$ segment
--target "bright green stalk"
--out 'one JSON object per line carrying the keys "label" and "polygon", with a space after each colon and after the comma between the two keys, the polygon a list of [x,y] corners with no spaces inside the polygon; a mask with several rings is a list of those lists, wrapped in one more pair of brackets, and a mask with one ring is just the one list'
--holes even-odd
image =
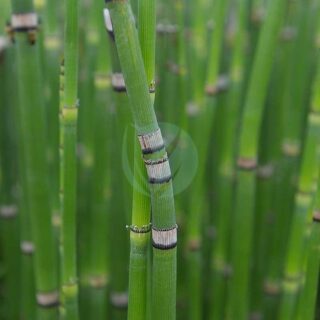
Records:
{"label": "bright green stalk", "polygon": [[255,184],[255,170],[257,163],[259,130],[261,123],[264,104],[273,61],[273,56],[276,46],[279,32],[285,8],[286,1],[282,0],[270,0],[268,4],[268,10],[265,22],[260,35],[249,84],[248,91],[246,96],[243,115],[241,125],[238,158],[238,173],[235,203],[234,230],[232,242],[232,263],[233,273],[230,286],[230,294],[228,308],[228,319],[236,318],[240,320],[248,318],[250,268],[251,248],[254,206]]}
{"label": "bright green stalk", "polygon": [[234,182],[235,160],[235,140],[237,132],[238,118],[240,114],[240,104],[242,97],[242,92],[244,77],[245,58],[247,41],[248,9],[248,0],[239,0],[236,4],[236,33],[234,37],[233,55],[231,56],[230,75],[231,85],[227,104],[223,110],[223,122],[222,131],[220,135],[222,137],[219,141],[220,147],[218,156],[217,183],[216,188],[218,193],[216,210],[217,220],[217,238],[213,246],[212,270],[213,276],[213,284],[212,309],[210,313],[212,319],[220,319],[224,318],[225,310],[225,303],[227,296],[227,284],[229,280],[230,260],[230,238],[231,232],[230,228],[232,216],[232,211],[234,199]]}
{"label": "bright green stalk", "polygon": [[76,172],[77,168],[76,153],[77,125],[78,103],[77,93],[78,75],[78,0],[68,0],[65,4],[65,11],[66,17],[65,28],[64,51],[64,103],[62,111],[62,143],[63,162],[62,160],[61,191],[60,189],[62,200],[61,207],[62,211],[61,244],[62,286],[63,304],[66,319],[78,319],[78,295],[76,247]]}
{"label": "bright green stalk", "polygon": [[[53,231],[51,225],[51,220],[49,196],[49,192],[48,169],[46,159],[46,132],[45,128],[44,103],[42,93],[41,78],[41,74],[39,62],[39,49],[37,41],[32,45],[33,32],[16,32],[14,36],[15,40],[19,97],[20,100],[18,113],[20,117],[19,121],[22,129],[22,142],[24,146],[26,177],[26,183],[27,187],[25,191],[27,195],[31,219],[32,236],[36,250],[34,256],[35,277],[38,303],[43,317],[46,313],[49,318],[55,309],[42,308],[56,305],[58,301],[57,284],[57,267],[54,243]],[[24,12],[33,12],[32,2],[29,0],[22,1],[12,0],[12,6],[13,14]]]}
{"label": "bright green stalk", "polygon": [[[116,43],[120,62],[132,111],[136,129],[140,141],[144,159],[149,164],[147,167],[150,171],[149,175],[151,199],[153,227],[153,266],[152,311],[152,319],[176,319],[176,228],[174,202],[171,178],[164,173],[169,174],[170,170],[169,164],[166,160],[166,154],[161,135],[153,108],[153,104],[149,94],[148,82],[144,68],[143,61],[139,45],[138,36],[135,27],[130,7],[127,2],[119,1],[115,1],[110,4],[110,11],[115,33]],[[159,178],[154,178],[151,166],[158,166],[158,161],[163,161],[165,169],[161,171]],[[149,143],[149,135],[153,136],[154,134],[158,135],[158,139]],[[144,143],[147,143],[150,147],[146,147]],[[166,241],[160,241],[161,238]]]}
{"label": "bright green stalk", "polygon": [[[316,218],[312,224],[311,229],[310,241],[309,245],[310,247],[308,252],[307,261],[306,277],[304,285],[303,295],[300,296],[301,302],[300,313],[297,314],[297,319],[302,320],[311,320],[315,319],[316,309],[316,303],[318,288],[319,278],[320,256],[319,248],[320,236],[320,228],[319,223]],[[314,216],[318,217],[319,213],[319,206],[314,212]]]}
{"label": "bright green stalk", "polygon": [[[110,124],[110,106],[106,106],[106,101],[110,102],[110,82],[104,65],[96,74],[95,86],[96,90],[95,97],[96,95],[95,128],[95,134],[93,184],[92,223],[91,227],[92,232],[90,242],[91,261],[89,270],[90,295],[92,297],[90,307],[90,317],[97,319],[105,319],[107,312],[107,291],[109,283],[109,261],[108,257],[109,249],[107,235],[110,222],[109,211],[110,209],[109,204],[110,198],[107,192],[110,187],[110,175],[109,171],[110,167],[110,132],[109,128]],[[103,50],[104,58],[106,52]]]}
{"label": "bright green stalk", "polygon": [[313,206],[313,221],[311,227],[311,232],[310,239],[308,244],[307,263],[304,287],[300,297],[300,302],[298,311],[296,319],[300,320],[310,320],[315,319],[316,309],[316,302],[318,289],[319,279],[320,253],[319,255],[320,228],[319,221],[319,209],[320,189],[318,183],[318,187],[315,202]]}
{"label": "bright green stalk", "polygon": [[[303,150],[299,181],[295,197],[295,203],[290,230],[286,259],[284,269],[283,295],[280,308],[279,315],[280,319],[291,319],[295,310],[297,297],[301,289],[303,274],[303,253],[305,250],[305,231],[314,193],[314,179],[317,175],[318,151],[319,121],[317,113],[311,109],[308,119],[307,130]],[[313,28],[317,17],[318,5],[314,3],[309,3],[304,13],[305,21],[304,28],[300,31],[306,38],[309,34],[314,35]],[[309,43],[308,49],[312,51]],[[302,7],[305,8],[305,2]]]}
{"label": "bright green stalk", "polygon": [[[276,222],[279,227],[275,227],[278,230],[274,238],[277,255],[274,261],[278,261],[278,272],[277,277],[280,278],[283,266],[289,233],[289,228],[292,217],[294,199],[294,195],[296,187],[295,182],[298,178],[299,166],[301,155],[302,136],[304,131],[306,117],[308,88],[310,81],[310,73],[312,66],[312,45],[314,34],[315,13],[318,11],[313,9],[313,5],[309,2],[301,1],[297,3],[296,23],[298,28],[297,38],[292,46],[292,53],[290,57],[290,65],[287,74],[287,81],[284,95],[283,128],[284,126],[282,142],[283,156],[280,165],[282,165],[278,191],[276,193],[275,208],[279,222]],[[297,64],[297,60],[302,62]]]}
{"label": "bright green stalk", "polygon": [[[318,291],[319,277],[320,254],[319,253],[320,229],[319,221],[320,203],[320,186],[318,181],[317,191],[315,195],[315,199],[313,205],[313,220],[310,232],[310,239],[308,243],[305,274],[305,279],[304,286],[299,298],[299,306],[297,319],[302,320],[309,320],[314,319],[315,315],[317,291]],[[313,90],[309,120],[314,128],[315,129],[319,127],[320,92],[319,88],[320,82],[320,70],[319,63],[320,59],[318,55],[317,71],[315,80],[313,86]],[[317,138],[317,143],[319,146],[319,141]]]}
{"label": "bright green stalk", "polygon": [[[97,55],[99,51],[99,47],[100,33],[105,31],[102,24],[101,14],[102,4],[97,1],[90,3],[82,3],[81,6],[80,40],[81,46],[79,61],[81,67],[79,89],[79,93],[81,104],[79,111],[78,124],[78,146],[79,150],[78,179],[78,191],[77,204],[78,208],[79,246],[79,270],[80,282],[83,288],[89,285],[89,279],[91,275],[90,257],[92,252],[91,243],[91,239],[98,235],[93,231],[94,223],[94,213],[93,208],[94,202],[92,190],[95,188],[94,173],[94,149],[95,113],[96,108],[95,99],[94,72],[97,65]],[[91,302],[88,298],[83,295],[84,291],[81,291],[81,313],[86,317],[90,316],[84,313],[86,308],[89,313],[91,307],[85,302]]]}
{"label": "bright green stalk", "polygon": [[[151,217],[150,198],[147,185],[147,174],[141,156],[137,139],[135,139],[134,148],[134,167],[133,190],[132,223],[130,230],[130,244],[131,246],[130,253],[129,285],[128,320],[138,319],[145,320],[147,317],[147,304],[148,300],[147,293],[148,257],[148,248],[150,241],[150,221]],[[155,71],[155,33],[156,23],[155,0],[138,0],[138,28],[141,51],[147,78],[149,89],[151,92],[151,100],[154,101]]]}
{"label": "bright green stalk", "polygon": [[[128,239],[125,227],[129,222],[127,214],[131,205],[131,198],[129,201],[129,193],[133,192],[123,172],[123,168],[128,168],[131,161],[131,156],[130,143],[128,143],[128,131],[132,132],[129,119],[130,113],[127,111],[129,102],[124,83],[115,81],[118,77],[123,80],[115,45],[113,35],[110,42],[110,49],[112,65],[112,71],[111,80],[114,92],[113,96],[115,101],[114,105],[110,109],[116,108],[110,115],[112,117],[111,124],[111,154],[122,154],[122,161],[112,161],[111,184],[111,197],[109,234],[110,240],[118,245],[109,247],[111,260],[110,263],[110,295],[112,307],[112,317],[115,319],[126,319],[127,315],[128,295],[127,296],[128,276]],[[127,162],[123,161],[124,157]]]}
{"label": "bright green stalk", "polygon": [[[101,13],[103,4],[98,1],[92,3],[89,14],[83,21],[82,29],[87,31],[82,33],[83,48],[80,58],[80,65],[84,66],[81,71],[81,89],[79,93],[81,98],[81,106],[79,110],[78,133],[79,138],[78,146],[81,151],[79,155],[78,180],[78,206],[79,246],[78,250],[79,262],[80,294],[80,302],[79,306],[81,317],[99,319],[105,319],[108,309],[109,261],[108,257],[109,253],[108,235],[110,220],[109,212],[110,192],[110,126],[111,122],[110,111],[110,81],[109,77],[110,57],[106,57],[107,43],[99,43],[105,35]],[[86,12],[88,4],[84,4],[81,9]]]}
{"label": "bright green stalk", "polygon": [[[126,227],[129,223],[128,217],[131,203],[128,185],[129,184],[123,172],[124,164],[119,158],[116,162],[111,160],[112,167],[111,178],[110,224],[108,225],[109,231],[110,269],[110,294],[112,307],[112,319],[118,320],[127,319],[128,292],[128,265],[129,239]],[[116,112],[112,111],[111,126],[111,155],[122,154],[122,157],[128,157],[132,161],[131,154],[128,155],[130,145],[128,142],[128,135],[127,131],[132,132],[128,119],[129,113],[125,111],[129,109],[129,102],[126,92],[120,92],[114,91],[113,96],[115,100],[115,104]],[[111,245],[116,242],[118,245]],[[113,72],[115,72],[114,65]]]}
{"label": "bright green stalk", "polygon": [[[279,240],[283,237],[284,231],[282,221],[286,221],[284,227],[286,227],[288,221],[284,214],[285,211],[281,205],[281,209],[276,205],[287,202],[287,197],[283,194],[288,192],[288,187],[289,183],[288,172],[291,162],[283,159],[282,149],[281,154],[276,156],[272,164],[274,170],[273,177],[269,177],[273,180],[271,195],[272,200],[270,204],[268,221],[271,221],[273,227],[267,228],[261,226],[267,235],[261,235],[261,237],[266,237],[266,253],[260,250],[260,267],[257,261],[256,268],[265,268],[264,281],[263,314],[268,319],[275,319],[279,302],[280,286],[280,275],[284,252],[281,248],[283,240]],[[284,95],[287,85],[288,79],[290,79],[289,73],[291,66],[291,59],[287,58],[297,51],[294,49],[295,41],[282,41],[278,56],[279,62],[275,64],[274,69],[276,72],[274,76],[279,84],[274,84],[275,88],[270,99],[277,111],[270,111],[270,118],[273,113],[276,120],[271,119],[271,133],[276,135],[276,131],[279,131],[277,139],[274,135],[272,139],[278,143],[270,142],[270,148],[275,152],[279,152],[275,150],[280,142],[281,149],[285,125],[284,118],[284,110],[285,106],[283,102]],[[295,7],[289,7],[289,12],[286,20],[286,25],[296,25],[296,12]],[[261,149],[266,149],[262,145]],[[264,183],[269,185],[269,181]],[[273,257],[271,260],[267,257]],[[257,234],[260,230],[256,230]],[[256,297],[252,302],[256,301]],[[256,309],[258,307],[252,306]],[[277,125],[275,126],[275,120]],[[269,178],[264,180],[270,180]]]}
{"label": "bright green stalk", "polygon": [[135,143],[134,160],[135,158],[134,173],[133,198],[132,219],[132,225],[130,229],[130,241],[131,245],[130,254],[129,280],[128,315],[128,319],[146,319],[147,303],[148,299],[147,294],[148,257],[148,246],[150,242],[150,200],[146,183],[146,177],[145,168],[141,159],[140,149],[137,140]]}
{"label": "bright green stalk", "polygon": [[111,66],[109,57],[104,53],[108,50],[106,41],[100,44],[98,49],[97,45],[105,35],[105,31],[103,27],[103,21],[100,16],[103,3],[97,2],[94,7],[95,13],[93,15],[97,20],[92,19],[90,26],[91,37],[97,41],[90,44],[90,50],[98,56],[90,58],[95,61],[94,84],[94,90],[92,96],[94,104],[90,103],[88,106],[89,111],[93,113],[93,141],[92,152],[93,154],[91,196],[90,212],[88,213],[91,217],[89,225],[83,225],[88,227],[90,234],[90,240],[88,245],[90,258],[87,269],[83,275],[86,282],[81,283],[83,291],[88,290],[88,295],[82,293],[81,310],[82,317],[90,317],[96,319],[106,319],[109,309],[107,296],[109,288],[109,269],[110,265],[109,258],[109,245],[107,235],[109,231],[111,221],[110,216],[110,174],[111,154],[110,150],[111,142],[110,134],[111,120],[110,112],[111,106],[111,90],[109,74]]}
{"label": "bright green stalk", "polygon": [[311,114],[309,120],[309,127],[304,148],[301,171],[300,173],[299,186],[295,198],[295,207],[292,224],[290,229],[290,233],[287,252],[287,257],[285,267],[285,277],[283,285],[283,291],[282,302],[280,308],[279,319],[283,320],[293,318],[297,297],[301,288],[303,276],[302,274],[303,270],[303,253],[305,249],[305,230],[314,192],[314,177],[316,176],[318,157],[317,152],[319,131],[318,126],[319,119]]}
{"label": "bright green stalk", "polygon": [[251,291],[251,302],[250,306],[252,316],[261,317],[263,313],[264,287],[265,278],[268,274],[268,261],[274,263],[271,244],[275,230],[275,221],[276,219],[273,206],[274,194],[274,187],[278,177],[276,173],[281,155],[282,123],[282,119],[280,110],[286,75],[288,68],[287,57],[289,45],[285,43],[280,48],[277,54],[276,60],[273,68],[276,72],[273,73],[267,105],[264,112],[264,120],[261,128],[260,135],[259,166],[257,170],[256,193],[255,216],[254,234],[253,273]]}
{"label": "bright green stalk", "polygon": [[46,100],[47,133],[48,161],[49,165],[51,192],[50,191],[53,223],[55,227],[59,227],[60,219],[59,185],[59,119],[58,115],[59,101],[59,95],[57,94],[59,86],[59,56],[61,48],[60,31],[58,27],[58,5],[52,1],[46,1],[44,9],[43,27],[44,29],[44,68]]}
{"label": "bright green stalk", "polygon": [[202,299],[203,295],[201,270],[202,260],[201,252],[202,242],[202,227],[204,216],[203,211],[207,209],[203,204],[206,203],[205,195],[206,165],[208,159],[208,155],[210,138],[210,132],[212,128],[215,109],[217,102],[215,94],[218,92],[218,80],[223,44],[223,38],[225,27],[225,20],[227,13],[228,5],[229,1],[218,1],[214,4],[215,14],[214,16],[216,29],[212,35],[210,52],[209,57],[210,57],[206,83],[206,98],[204,104],[200,106],[196,106],[197,110],[195,115],[190,115],[189,124],[193,128],[195,142],[198,148],[199,168],[193,183],[192,201],[188,210],[189,215],[187,225],[187,236],[188,264],[187,268],[188,298],[188,311],[191,319],[203,319]]}
{"label": "bright green stalk", "polygon": [[[190,90],[190,97],[194,103],[198,105],[203,103],[203,86],[205,85],[206,75],[206,71],[205,67],[207,58],[212,59],[206,56],[207,48],[206,38],[208,17],[207,14],[212,11],[206,9],[213,9],[211,8],[207,8],[207,4],[205,0],[201,0],[196,2],[190,2],[190,16],[188,17],[190,20],[190,26],[192,31],[191,36],[191,41],[192,45],[188,46],[189,56],[188,58],[190,74],[189,72]],[[168,5],[169,9],[171,7]]]}
{"label": "bright green stalk", "polygon": [[[289,23],[297,25],[298,31],[296,39],[285,45],[284,53],[284,59],[288,60],[286,70],[286,77],[284,94],[282,93],[284,99],[279,110],[279,115],[282,119],[283,134],[282,143],[282,158],[276,168],[275,176],[273,213],[275,214],[275,220],[271,238],[272,242],[270,250],[270,255],[274,258],[269,260],[269,267],[267,268],[266,283],[266,291],[268,296],[266,299],[266,311],[267,317],[274,318],[277,311],[281,283],[280,280],[283,270],[283,265],[286,255],[286,247],[287,243],[290,223],[293,212],[294,194],[296,187],[295,183],[299,169],[301,137],[304,129],[305,115],[307,103],[307,90],[310,76],[312,56],[311,42],[313,37],[314,16],[309,14],[312,12],[311,5],[301,1],[296,4],[295,12],[290,14],[294,16]],[[296,64],[297,59],[302,63]]]}

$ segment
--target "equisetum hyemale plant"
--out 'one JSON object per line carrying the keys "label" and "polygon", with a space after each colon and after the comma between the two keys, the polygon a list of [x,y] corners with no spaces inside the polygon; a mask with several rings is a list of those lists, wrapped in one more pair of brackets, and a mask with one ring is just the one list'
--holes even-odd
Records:
{"label": "equisetum hyemale plant", "polygon": [[[223,319],[312,320],[319,312],[319,239],[319,95],[319,0],[270,0],[194,1],[116,0],[98,1],[0,0],[0,319],[181,320]],[[177,221],[179,225],[179,246],[177,246]]]}

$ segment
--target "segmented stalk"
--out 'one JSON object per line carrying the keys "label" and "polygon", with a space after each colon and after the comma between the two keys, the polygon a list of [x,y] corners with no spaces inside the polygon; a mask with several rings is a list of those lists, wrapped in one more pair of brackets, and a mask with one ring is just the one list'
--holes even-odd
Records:
{"label": "segmented stalk", "polygon": [[235,177],[235,144],[242,97],[243,96],[242,89],[244,88],[245,60],[247,41],[248,13],[248,0],[239,0],[236,4],[236,24],[232,32],[236,32],[233,36],[233,51],[229,73],[230,79],[230,91],[228,92],[227,103],[222,110],[223,124],[221,127],[219,145],[220,143],[217,165],[217,181],[215,186],[217,191],[216,208],[216,215],[217,237],[213,245],[212,267],[212,306],[210,314],[211,319],[222,319],[225,315],[225,302],[227,298],[227,287],[230,277],[230,250],[231,224],[233,212]]}
{"label": "segmented stalk", "polygon": [[231,258],[233,271],[230,286],[230,294],[228,303],[228,319],[238,318],[239,320],[248,318],[249,296],[250,264],[254,205],[255,187],[255,170],[257,165],[258,147],[258,136],[262,118],[262,113],[272,66],[273,58],[282,19],[284,12],[286,1],[272,0],[268,2],[268,10],[265,22],[261,31],[253,65],[247,94],[246,95],[244,108],[241,125],[237,166],[237,182],[235,198],[234,215],[234,229],[232,241],[232,249]]}
{"label": "segmented stalk", "polygon": [[[141,155],[138,141],[135,137],[134,148],[134,165],[133,188],[132,224],[130,228],[130,253],[129,286],[128,319],[139,319],[143,320],[147,318],[147,303],[150,302],[147,295],[148,288],[147,283],[149,270],[151,266],[148,263],[148,250],[150,242],[150,221],[151,217],[150,196],[147,184],[147,174]],[[152,103],[154,101],[155,79],[155,29],[156,25],[155,14],[155,1],[138,0],[138,26],[139,38],[142,56],[151,98]]]}
{"label": "segmented stalk", "polygon": [[206,97],[203,105],[194,105],[194,112],[190,112],[189,117],[189,130],[193,132],[195,143],[198,147],[199,167],[193,185],[192,197],[188,208],[189,214],[187,225],[187,258],[188,264],[187,268],[188,300],[188,310],[191,319],[203,319],[203,314],[202,301],[203,297],[202,268],[203,259],[202,254],[202,245],[203,241],[202,232],[202,225],[205,218],[204,212],[208,209],[207,206],[205,187],[206,187],[206,165],[209,155],[210,135],[218,102],[216,94],[220,92],[219,81],[219,71],[223,49],[223,38],[228,5],[229,1],[217,1],[214,5],[214,9],[215,31],[212,35],[210,51],[209,57],[210,57],[206,78],[206,85],[205,89]]}
{"label": "segmented stalk", "polygon": [[119,58],[134,119],[135,127],[140,143],[149,178],[149,184],[151,196],[152,221],[153,260],[152,293],[152,319],[176,319],[176,254],[177,228],[175,220],[175,213],[170,168],[161,135],[153,108],[153,104],[149,94],[149,89],[138,39],[132,14],[129,3],[121,1],[114,1],[109,5]]}
{"label": "segmented stalk", "polygon": [[51,218],[49,196],[48,168],[46,158],[46,138],[43,91],[41,77],[41,68],[39,56],[37,37],[38,19],[33,10],[33,6],[31,0],[20,1],[12,0],[12,9],[11,28],[15,41],[19,98],[19,121],[22,130],[21,141],[24,145],[26,180],[26,187],[24,191],[28,198],[28,207],[30,211],[32,237],[34,241],[35,249],[34,259],[36,290],[36,296],[39,307],[39,318],[49,317],[56,313],[56,306],[58,302],[57,281],[57,267],[53,233],[51,225]]}
{"label": "segmented stalk", "polygon": [[77,264],[76,251],[77,253],[76,238],[76,172],[77,168],[76,153],[77,127],[78,101],[77,93],[78,73],[78,0],[71,0],[65,2],[65,9],[66,17],[64,35],[64,82],[63,105],[61,117],[62,126],[60,128],[62,141],[60,141],[62,156],[60,191],[61,195],[61,208],[62,214],[61,237],[61,280],[63,307],[63,314],[66,319],[78,319],[78,295]]}
{"label": "segmented stalk", "polygon": [[[320,198],[319,177],[318,178],[318,183],[317,190],[315,194],[315,198],[312,205],[312,210],[313,208],[311,226],[307,228],[307,233],[310,229],[310,238],[307,244],[306,265],[304,269],[305,275],[303,285],[303,289],[299,297],[299,306],[297,314],[297,319],[302,320],[309,320],[314,319],[316,311],[316,303],[318,287],[319,271],[320,260],[319,247],[320,236],[319,213]],[[317,61],[317,68],[316,77],[313,86],[311,109],[309,113],[309,121],[313,129],[319,135],[320,92],[319,88],[320,80],[319,55]],[[317,145],[317,150],[316,150],[319,160],[319,140],[317,137],[316,141]],[[308,224],[310,222],[308,216]],[[310,127],[309,131],[311,131]],[[318,29],[319,31],[319,24]]]}

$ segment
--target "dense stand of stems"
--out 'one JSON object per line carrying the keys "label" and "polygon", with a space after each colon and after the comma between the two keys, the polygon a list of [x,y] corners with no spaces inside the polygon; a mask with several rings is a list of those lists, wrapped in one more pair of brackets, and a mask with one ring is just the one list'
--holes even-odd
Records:
{"label": "dense stand of stems", "polygon": [[[0,4],[0,26],[6,26],[7,36],[0,35],[0,230],[0,318],[7,319],[156,319],[287,319],[312,320],[319,312],[319,190],[319,99],[318,40],[317,34],[318,0],[277,0],[189,1],[109,0],[102,19],[103,2],[69,0],[65,3],[39,0],[33,2],[39,17],[34,14],[32,0],[2,0]],[[63,62],[60,69],[60,102],[58,92],[59,56],[62,52],[64,25],[65,31]],[[177,249],[176,210],[179,227],[179,245]],[[106,28],[111,41],[106,41]],[[78,110],[78,95],[82,104]]]}

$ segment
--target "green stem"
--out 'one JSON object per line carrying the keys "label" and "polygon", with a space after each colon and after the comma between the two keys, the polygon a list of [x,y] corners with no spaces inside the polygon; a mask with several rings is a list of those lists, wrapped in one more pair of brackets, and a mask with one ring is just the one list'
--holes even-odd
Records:
{"label": "green stem", "polygon": [[[49,309],[45,309],[42,307],[56,306],[58,301],[57,282],[57,271],[56,254],[54,246],[54,238],[51,223],[51,218],[49,196],[48,170],[46,158],[46,137],[43,93],[42,86],[38,42],[33,40],[36,35],[31,29],[27,32],[16,32],[14,36],[15,40],[19,97],[19,110],[20,122],[22,130],[22,142],[24,146],[26,178],[26,183],[27,187],[25,191],[28,198],[28,203],[30,211],[32,236],[36,250],[34,256],[35,276],[37,295],[37,302],[44,311],[46,310],[50,313]],[[33,12],[32,2],[29,0],[21,1],[13,0],[12,5],[13,15],[23,12],[27,14]]]}
{"label": "green stem", "polygon": [[65,3],[66,20],[65,25],[64,54],[64,101],[61,118],[62,122],[62,136],[61,146],[62,148],[62,170],[60,186],[61,198],[62,220],[61,237],[62,286],[63,304],[66,319],[78,319],[78,294],[76,246],[76,174],[77,167],[76,154],[77,125],[78,103],[77,93],[78,73],[78,0],[70,0]]}
{"label": "green stem", "polygon": [[152,309],[152,319],[175,319],[176,314],[176,227],[174,203],[170,169],[162,138],[155,115],[152,101],[149,95],[149,89],[138,39],[130,7],[127,2],[115,1],[110,4],[110,11],[115,33],[115,37],[120,63],[122,68],[135,125],[148,171],[151,200],[153,227],[152,231],[153,245],[153,268]]}
{"label": "green stem", "polygon": [[259,130],[262,120],[262,114],[273,61],[273,56],[277,43],[277,39],[286,5],[286,1],[272,0],[268,2],[268,10],[265,22],[261,31],[252,69],[248,90],[245,100],[240,132],[238,159],[238,171],[235,202],[234,231],[232,241],[232,250],[231,257],[233,272],[230,285],[230,294],[228,304],[228,318],[232,319],[236,317],[240,320],[248,318],[249,296],[250,265],[253,225],[254,209],[255,183],[255,170],[257,163],[258,150]]}
{"label": "green stem", "polygon": [[[151,217],[150,198],[147,185],[147,173],[142,160],[137,139],[135,139],[134,148],[133,202],[132,213],[132,226],[130,232],[130,241],[131,247],[130,251],[129,290],[128,319],[139,319],[144,320],[147,316],[147,305],[148,301],[147,294],[147,287],[148,263],[148,246],[150,242],[150,230],[149,226]],[[139,26],[138,30],[141,50],[148,83],[151,92],[155,89],[154,79],[155,75],[155,30],[156,24],[155,13],[155,1],[138,0],[138,18]],[[152,92],[151,97],[154,101],[154,92]]]}

